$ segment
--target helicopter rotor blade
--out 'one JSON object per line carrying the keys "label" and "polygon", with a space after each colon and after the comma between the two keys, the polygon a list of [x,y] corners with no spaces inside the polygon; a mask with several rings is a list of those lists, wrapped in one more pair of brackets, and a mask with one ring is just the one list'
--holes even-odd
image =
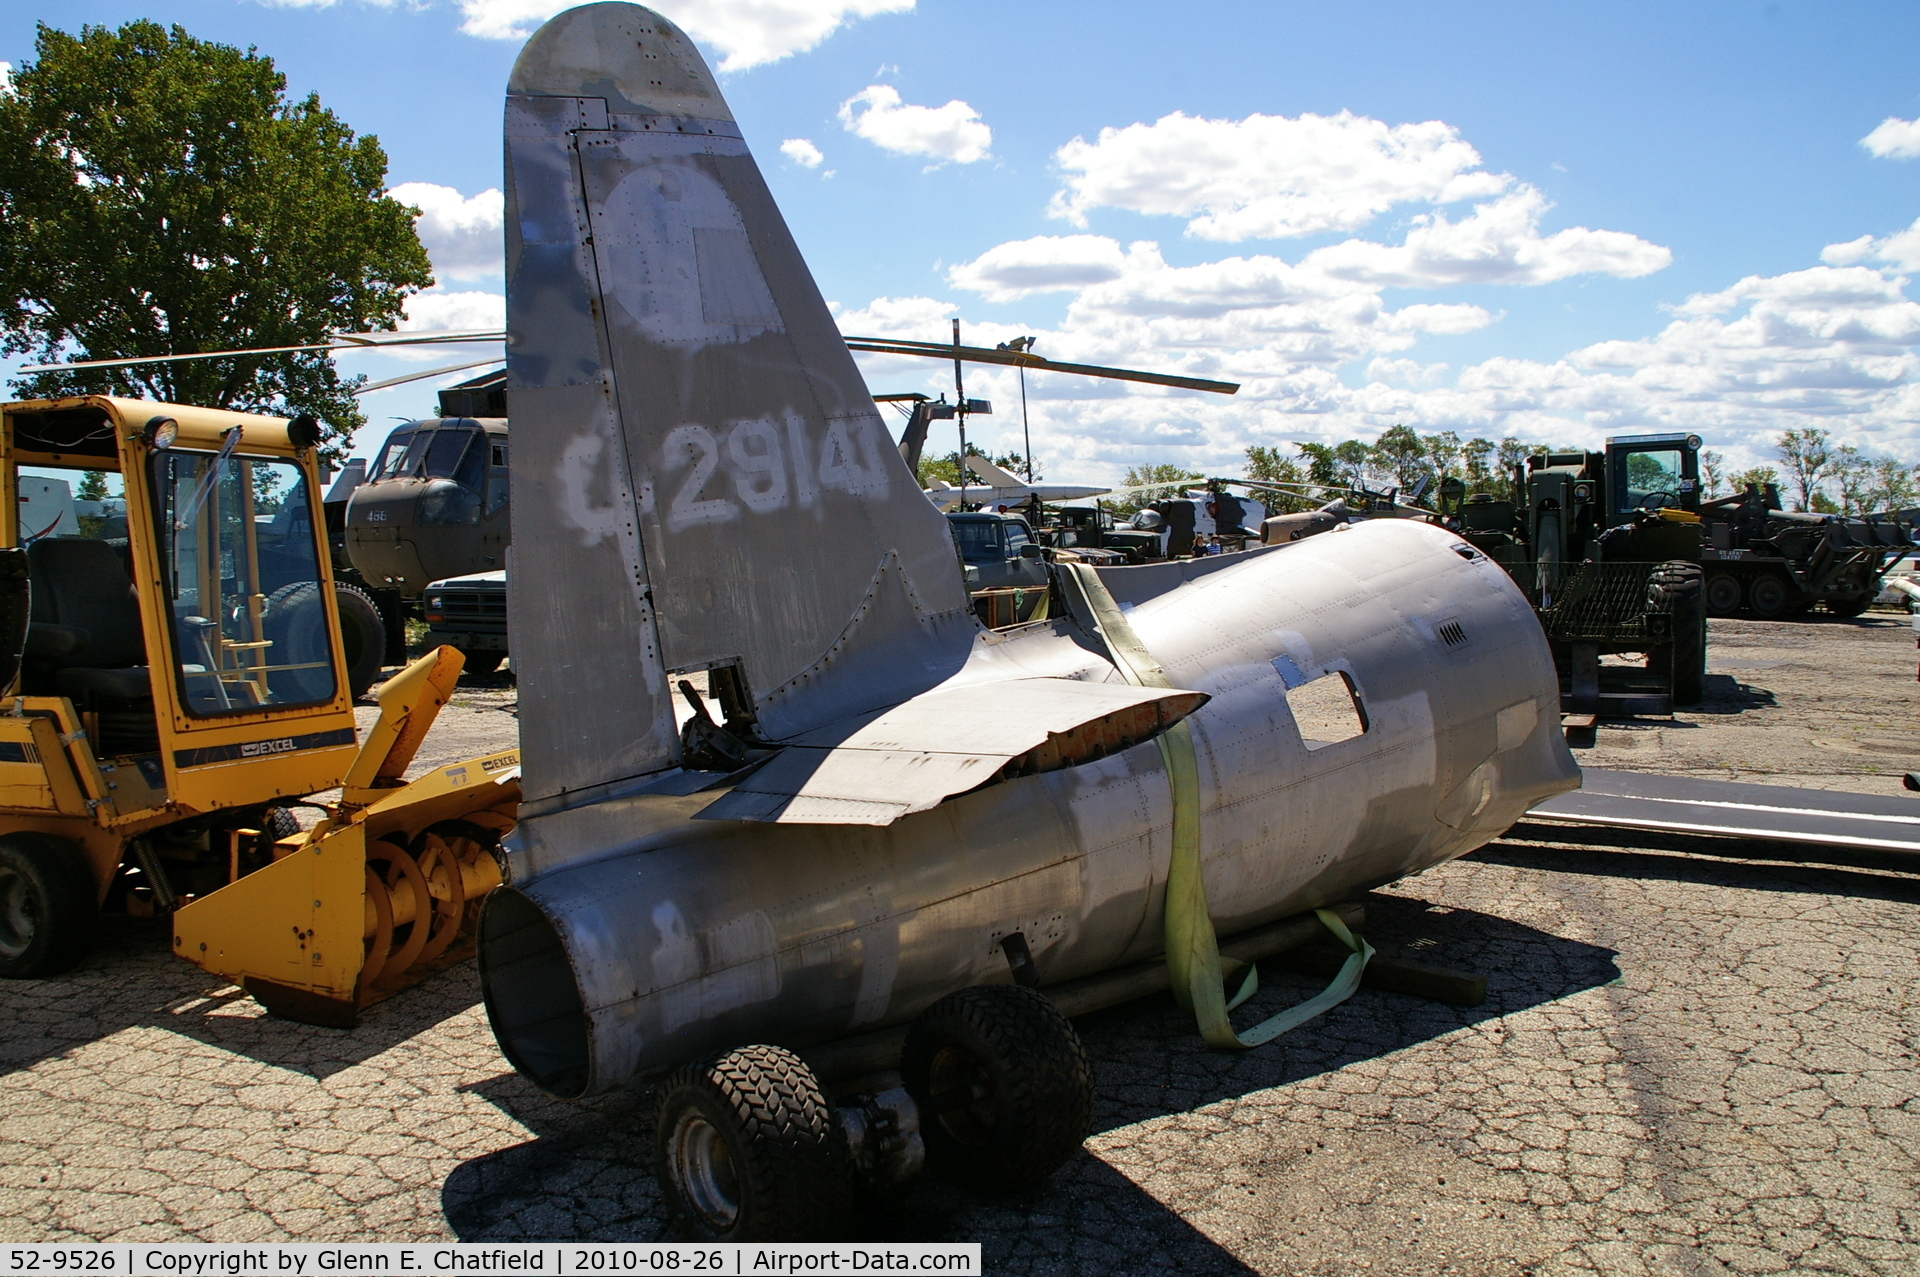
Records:
{"label": "helicopter rotor blade", "polygon": [[[859,352],[927,357],[1065,373],[1231,395],[1240,390],[1240,384],[1130,369],[1052,361],[1032,353],[879,338],[846,337],[848,348]],[[479,343],[505,340],[502,330],[469,332],[394,334],[388,333],[335,334],[329,341],[286,346],[29,365],[17,370],[23,374],[319,351],[376,350],[391,346]]]}
{"label": "helicopter rotor blade", "polygon": [[358,396],[393,387],[450,373],[500,364],[504,362],[500,357],[444,366],[375,382],[358,388],[352,394]]}
{"label": "helicopter rotor blade", "polygon": [[268,348],[239,349],[210,352],[55,363],[24,366],[17,371],[23,374],[109,367],[117,367],[221,358],[337,350],[370,350],[393,346],[482,343],[504,340],[504,332],[481,332],[409,335],[381,334],[342,334],[327,342]]}
{"label": "helicopter rotor blade", "polygon": [[1039,371],[1050,371],[1226,394],[1236,394],[1240,384],[1135,370],[1051,361],[1031,353],[891,339],[850,336],[844,339],[850,349],[860,352],[905,355],[1018,367]]}

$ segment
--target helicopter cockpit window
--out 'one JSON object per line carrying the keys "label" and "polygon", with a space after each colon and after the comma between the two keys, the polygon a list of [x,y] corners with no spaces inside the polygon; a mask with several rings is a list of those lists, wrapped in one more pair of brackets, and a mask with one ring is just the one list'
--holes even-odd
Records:
{"label": "helicopter cockpit window", "polygon": [[1680,506],[1679,494],[1682,486],[1681,467],[1682,455],[1677,449],[1628,453],[1625,458],[1626,473],[1617,514],[1643,508],[1654,509]]}
{"label": "helicopter cockpit window", "polygon": [[179,687],[186,710],[197,716],[213,716],[329,701],[335,695],[334,632],[327,615],[312,515],[313,501],[298,466],[289,461],[188,451],[176,447],[153,455],[156,530]]}
{"label": "helicopter cockpit window", "polygon": [[388,438],[377,461],[368,477],[370,481],[394,476],[407,470],[405,459],[418,432],[410,430],[395,430]]}
{"label": "helicopter cockpit window", "polygon": [[490,441],[490,464],[487,482],[486,512],[490,515],[497,511],[507,503],[509,494],[509,473],[507,468],[508,444],[498,439]]}
{"label": "helicopter cockpit window", "polygon": [[979,520],[975,521],[950,521],[949,526],[963,561],[969,563],[1000,563],[1007,557],[1002,546],[998,520]]}

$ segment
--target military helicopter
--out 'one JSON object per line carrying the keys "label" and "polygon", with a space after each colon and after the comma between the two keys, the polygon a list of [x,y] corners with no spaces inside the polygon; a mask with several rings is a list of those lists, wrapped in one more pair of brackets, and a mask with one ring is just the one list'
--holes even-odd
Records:
{"label": "military helicopter", "polygon": [[[560,13],[532,35],[511,73],[505,110],[509,385],[516,443],[512,621],[521,643],[522,806],[480,925],[480,976],[490,1022],[507,1060],[541,1089],[569,1099],[660,1080],[655,1152],[663,1192],[692,1234],[721,1240],[806,1239],[845,1231],[857,1186],[896,1182],[935,1162],[960,1179],[1003,1190],[1035,1183],[1072,1156],[1089,1128],[1093,1080],[1067,1015],[1169,986],[1216,1047],[1246,1049],[1352,991],[1371,952],[1335,909],[1358,893],[1465,853],[1499,835],[1531,805],[1579,782],[1560,730],[1554,664],[1524,597],[1497,564],[1445,528],[1384,519],[1236,554],[1116,568],[1055,564],[1049,620],[992,633],[972,613],[947,529],[902,459],[709,69],[688,37],[647,8],[604,2]],[[1253,957],[1302,928],[1336,935],[1351,953],[1326,995],[1258,1027],[1234,1026],[1221,949]]]}

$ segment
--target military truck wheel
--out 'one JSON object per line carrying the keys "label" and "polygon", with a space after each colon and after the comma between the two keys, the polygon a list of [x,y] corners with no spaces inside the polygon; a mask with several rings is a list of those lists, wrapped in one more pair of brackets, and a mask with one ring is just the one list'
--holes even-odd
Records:
{"label": "military truck wheel", "polygon": [[[279,646],[280,659],[296,665],[325,661],[324,616],[318,582],[307,581],[284,586],[268,598],[265,615],[269,635]],[[385,625],[372,599],[355,586],[334,582],[342,652],[347,671],[349,694],[356,699],[365,693],[379,673],[386,646]],[[330,679],[323,664],[320,669],[295,672],[304,694],[318,695],[324,691]]]}
{"label": "military truck wheel", "polygon": [[1013,984],[965,988],[932,1005],[908,1030],[902,1065],[904,1084],[919,1106],[929,1164],[979,1189],[1016,1192],[1033,1187],[1070,1159],[1080,1148],[1091,1128],[1092,1068],[1075,1030],[1049,999],[1036,990]]}
{"label": "military truck wheel", "polygon": [[799,1057],[782,1048],[757,1044],[722,1053],[680,1070],[662,1089],[656,1133],[657,1177],[670,1205],[698,1239],[724,1242],[832,1240],[844,1232],[851,1212],[852,1170],[830,1104],[817,1079]]}
{"label": "military truck wheel", "polygon": [[1742,602],[1743,592],[1739,579],[1730,573],[1720,572],[1707,577],[1704,588],[1705,607],[1708,613],[1714,616],[1730,616],[1738,612]]}
{"label": "military truck wheel", "polygon": [[1868,608],[1872,601],[1871,596],[1859,596],[1854,598],[1825,600],[1825,607],[1831,613],[1842,618],[1853,618],[1862,615]]}
{"label": "military truck wheel", "polygon": [[1672,637],[1665,651],[1649,661],[1650,668],[1670,671],[1674,704],[1683,705],[1697,704],[1703,694],[1706,658],[1706,611],[1701,567],[1682,560],[1659,564],[1649,577],[1648,604],[1669,614]]}
{"label": "military truck wheel", "polygon": [[33,832],[17,832],[0,838],[0,978],[33,978],[53,974],[77,962],[89,948],[97,907],[93,881],[79,849],[65,840]]}
{"label": "military truck wheel", "polygon": [[505,653],[494,651],[475,651],[471,652],[461,649],[464,658],[463,673],[482,677],[496,672],[505,659]]}
{"label": "military truck wheel", "polygon": [[1769,574],[1758,577],[1749,586],[1749,606],[1755,618],[1766,620],[1780,619],[1788,612],[1792,597],[1785,580],[1776,575]]}
{"label": "military truck wheel", "polygon": [[356,700],[364,694],[379,675],[387,643],[385,623],[373,599],[355,586],[336,582],[334,587],[350,693]]}

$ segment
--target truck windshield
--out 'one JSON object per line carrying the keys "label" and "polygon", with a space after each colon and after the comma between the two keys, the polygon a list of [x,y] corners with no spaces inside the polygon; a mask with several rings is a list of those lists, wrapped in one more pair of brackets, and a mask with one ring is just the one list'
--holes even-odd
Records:
{"label": "truck windshield", "polygon": [[963,561],[973,563],[1000,563],[1007,557],[1002,548],[998,520],[972,520],[968,521],[950,521],[950,528]]}
{"label": "truck windshield", "polygon": [[1677,450],[1631,452],[1626,456],[1625,479],[1616,514],[1642,508],[1678,507],[1681,487],[1681,453]]}
{"label": "truck windshield", "polygon": [[152,457],[156,532],[181,698],[188,711],[202,717],[329,701],[335,696],[334,641],[312,519],[312,499],[300,469],[293,462],[169,449]]}

